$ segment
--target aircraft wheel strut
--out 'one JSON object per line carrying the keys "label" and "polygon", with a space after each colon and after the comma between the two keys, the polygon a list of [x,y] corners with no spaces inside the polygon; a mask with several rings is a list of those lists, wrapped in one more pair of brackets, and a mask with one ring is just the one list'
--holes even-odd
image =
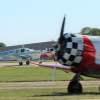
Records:
{"label": "aircraft wheel strut", "polygon": [[68,86],[68,93],[82,93],[82,85],[76,81],[71,81]]}

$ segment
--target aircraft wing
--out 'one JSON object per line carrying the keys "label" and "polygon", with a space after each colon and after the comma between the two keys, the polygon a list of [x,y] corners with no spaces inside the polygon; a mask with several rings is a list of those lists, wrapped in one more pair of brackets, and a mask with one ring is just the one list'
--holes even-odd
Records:
{"label": "aircraft wing", "polygon": [[30,64],[35,64],[36,65],[46,67],[53,68],[57,67],[55,68],[60,69],[70,71],[72,70],[72,67],[68,66],[61,65],[49,64],[40,64],[32,63]]}
{"label": "aircraft wing", "polygon": [[40,58],[51,57],[54,59],[55,59],[55,52],[49,51],[47,52],[42,52]]}
{"label": "aircraft wing", "polygon": [[18,56],[24,59],[29,58],[32,56],[26,55],[20,55]]}
{"label": "aircraft wing", "polygon": [[63,70],[66,72],[74,72],[74,73],[86,71],[87,70],[83,68],[79,68],[75,67],[74,68],[70,66],[59,65],[57,64],[58,65],[52,64],[40,64],[32,63],[30,64],[35,64],[36,65],[46,67],[53,68],[57,67],[55,68]]}

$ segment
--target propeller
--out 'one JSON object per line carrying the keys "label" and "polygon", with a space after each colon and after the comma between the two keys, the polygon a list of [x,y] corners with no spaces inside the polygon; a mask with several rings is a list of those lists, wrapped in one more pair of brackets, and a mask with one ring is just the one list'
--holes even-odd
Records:
{"label": "propeller", "polygon": [[59,42],[61,45],[62,42],[64,29],[65,23],[65,19],[66,15],[65,14],[63,21],[60,34]]}
{"label": "propeller", "polygon": [[56,80],[55,79],[56,70],[57,62],[58,50],[57,52],[58,45],[59,44],[62,44],[63,36],[64,29],[65,23],[65,19],[66,15],[65,14],[63,21],[60,34],[60,37],[58,41],[58,44],[56,44],[53,45],[53,46],[55,49],[55,54],[56,52],[55,57],[55,65],[54,70],[53,77],[52,81]]}
{"label": "propeller", "polygon": [[41,49],[40,48],[41,48],[39,44],[39,46],[40,56],[39,57],[39,64],[43,63],[42,62],[40,59],[41,53]]}
{"label": "propeller", "polygon": [[55,76],[57,63],[57,56],[55,56],[55,64],[53,76],[52,82],[53,81],[55,80]]}

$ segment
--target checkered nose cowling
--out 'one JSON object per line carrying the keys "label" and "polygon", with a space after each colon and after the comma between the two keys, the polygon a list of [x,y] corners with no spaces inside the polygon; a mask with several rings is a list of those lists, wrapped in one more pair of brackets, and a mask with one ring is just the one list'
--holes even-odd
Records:
{"label": "checkered nose cowling", "polygon": [[82,59],[83,49],[83,40],[81,36],[82,35],[70,34],[67,33],[63,35],[62,41],[60,44],[58,39],[58,43],[56,49],[56,54],[55,54],[57,57],[58,62],[64,65],[69,66],[77,67],[79,63],[80,63]]}

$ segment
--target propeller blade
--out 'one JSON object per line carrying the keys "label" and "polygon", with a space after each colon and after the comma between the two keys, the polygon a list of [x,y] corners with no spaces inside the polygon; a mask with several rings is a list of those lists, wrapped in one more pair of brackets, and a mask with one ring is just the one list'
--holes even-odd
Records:
{"label": "propeller blade", "polygon": [[53,76],[52,82],[53,81],[55,80],[56,69],[57,63],[57,56],[55,56],[55,61],[56,59],[55,64],[55,66]]}
{"label": "propeller blade", "polygon": [[41,61],[40,57],[42,53],[41,54],[41,49],[40,48],[41,48],[39,44],[39,47],[40,55],[39,58],[39,64],[43,62]]}
{"label": "propeller blade", "polygon": [[[59,43],[60,45],[62,43],[63,35],[65,23],[65,15],[63,21],[60,34]],[[52,82],[53,80],[54,82],[56,72],[57,60],[58,53],[59,52],[55,51],[56,53],[55,60],[56,60],[55,65],[53,76]],[[55,49],[56,50],[58,47],[57,43],[56,45],[53,45],[53,46]]]}
{"label": "propeller blade", "polygon": [[60,34],[59,43],[61,44],[63,36],[64,29],[65,23],[65,15],[63,21]]}

